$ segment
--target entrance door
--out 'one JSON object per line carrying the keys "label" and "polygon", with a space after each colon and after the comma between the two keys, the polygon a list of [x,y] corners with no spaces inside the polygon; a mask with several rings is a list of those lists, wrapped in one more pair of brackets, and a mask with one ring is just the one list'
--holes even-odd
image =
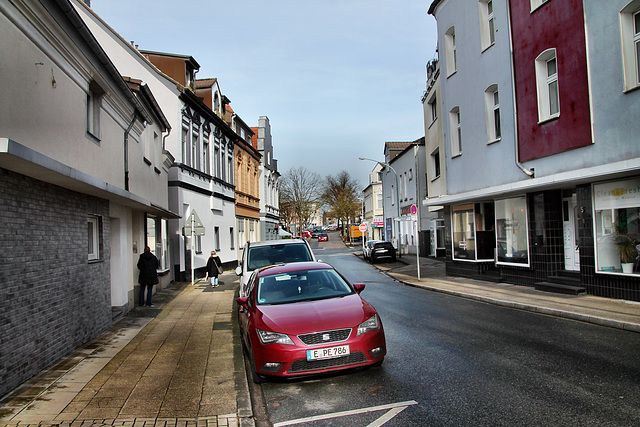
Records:
{"label": "entrance door", "polygon": [[565,270],[572,271],[580,271],[580,265],[577,224],[578,226],[577,203],[576,196],[575,194],[571,197],[563,199],[563,222]]}

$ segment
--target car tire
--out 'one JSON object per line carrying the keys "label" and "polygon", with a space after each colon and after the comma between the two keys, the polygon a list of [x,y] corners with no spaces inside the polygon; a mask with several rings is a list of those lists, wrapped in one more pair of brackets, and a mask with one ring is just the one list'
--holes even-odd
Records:
{"label": "car tire", "polygon": [[249,362],[249,369],[251,373],[252,379],[255,384],[261,384],[265,382],[265,377],[257,373],[256,367],[252,351],[248,348],[243,339],[242,341],[242,345],[246,358]]}

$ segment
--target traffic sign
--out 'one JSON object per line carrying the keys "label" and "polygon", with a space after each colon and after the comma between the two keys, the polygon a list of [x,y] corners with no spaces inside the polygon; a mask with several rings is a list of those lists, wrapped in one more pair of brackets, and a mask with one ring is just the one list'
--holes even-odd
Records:
{"label": "traffic sign", "polygon": [[192,230],[194,236],[205,236],[205,229],[202,223],[195,210],[192,209],[191,213],[185,222],[185,225],[183,229],[183,235],[188,236],[192,235]]}
{"label": "traffic sign", "polygon": [[365,223],[363,223],[359,225],[359,231],[363,233],[366,232],[367,228],[367,224]]}
{"label": "traffic sign", "polygon": [[415,204],[411,206],[411,214],[413,215],[417,215],[417,207]]}

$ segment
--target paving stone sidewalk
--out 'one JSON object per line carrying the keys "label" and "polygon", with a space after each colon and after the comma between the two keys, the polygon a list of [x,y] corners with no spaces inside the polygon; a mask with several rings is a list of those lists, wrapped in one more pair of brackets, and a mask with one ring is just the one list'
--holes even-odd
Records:
{"label": "paving stone sidewalk", "polygon": [[60,362],[0,400],[0,426],[70,426],[106,425],[138,427],[193,426],[223,426],[254,425],[241,348],[233,315],[233,304],[237,281],[235,274],[228,272],[221,276],[222,286],[214,288],[203,282],[195,284],[176,283],[154,296],[154,308],[137,307],[113,326],[109,331],[76,351]]}

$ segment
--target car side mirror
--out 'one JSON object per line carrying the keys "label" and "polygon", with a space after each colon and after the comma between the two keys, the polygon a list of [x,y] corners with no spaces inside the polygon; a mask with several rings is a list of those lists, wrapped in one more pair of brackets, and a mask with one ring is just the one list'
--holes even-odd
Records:
{"label": "car side mirror", "polygon": [[237,276],[242,276],[243,272],[242,266],[238,266],[237,268],[236,266],[235,272]]}
{"label": "car side mirror", "polygon": [[246,308],[248,305],[248,301],[249,297],[247,296],[242,297],[236,298],[236,301],[241,307]]}
{"label": "car side mirror", "polygon": [[360,294],[365,288],[365,284],[354,284],[354,287],[357,293]]}

